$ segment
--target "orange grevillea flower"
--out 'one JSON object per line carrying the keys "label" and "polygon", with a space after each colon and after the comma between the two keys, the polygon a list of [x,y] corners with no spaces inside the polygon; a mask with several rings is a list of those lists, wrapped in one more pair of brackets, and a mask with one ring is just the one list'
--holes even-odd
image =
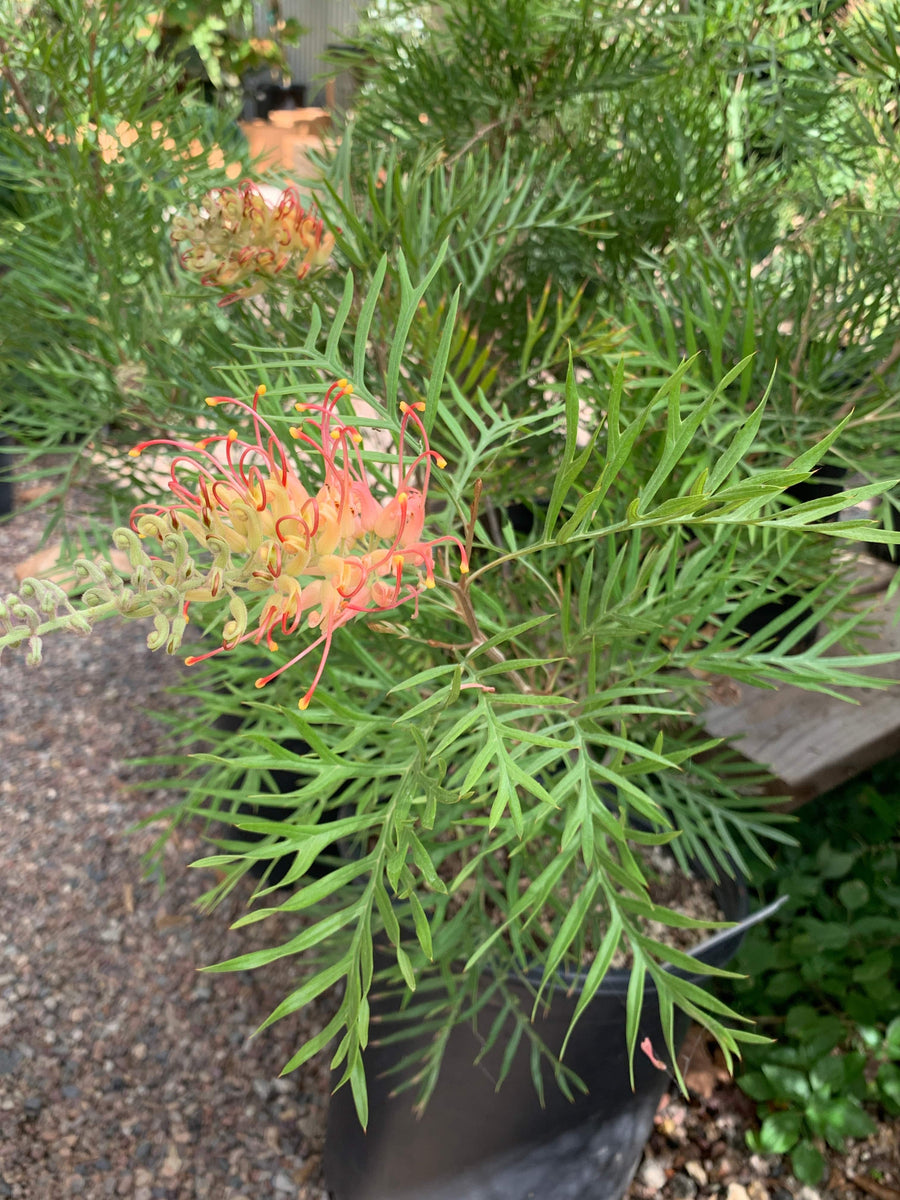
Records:
{"label": "orange grevillea flower", "polygon": [[[141,536],[164,540],[172,531],[189,536],[214,556],[215,568],[200,586],[183,591],[185,618],[191,604],[229,595],[231,618],[224,627],[222,644],[211,652],[186,659],[190,665],[249,640],[277,652],[275,636],[314,631],[316,637],[256,684],[261,687],[319,647],[323,649],[312,683],[298,704],[306,708],[321,677],[335,631],[359,614],[381,613],[418,598],[421,589],[434,587],[433,547],[442,542],[454,542],[460,550],[462,572],[468,569],[464,547],[452,534],[424,541],[425,501],[432,462],[442,468],[446,463],[430,446],[418,411],[425,406],[401,404],[396,489],[380,498],[372,492],[360,450],[361,434],[338,415],[337,402],[353,390],[343,378],[330,386],[322,403],[297,404],[303,420],[289,432],[300,445],[299,464],[310,464],[306,481],[298,474],[282,442],[257,408],[265,387],[258,388],[251,404],[228,397],[208,397],[207,405],[231,405],[248,415],[253,435],[243,441],[234,430],[193,443],[159,439],[142,443],[130,452],[134,457],[150,446],[170,446],[179,452],[171,461],[168,487],[177,500],[168,506],[140,505],[132,512],[131,527]],[[244,596],[247,592],[265,597],[256,625],[251,629]],[[416,453],[406,453],[411,426],[423,447]]]}
{"label": "orange grevillea flower", "polygon": [[208,286],[235,288],[219,302],[220,306],[262,292],[267,280],[289,269],[301,281],[311,269],[326,265],[334,245],[334,239],[314,210],[304,210],[295,187],[283,191],[274,206],[270,206],[254,184],[244,180],[237,189],[223,188],[207,193],[201,209],[192,204],[188,216],[180,215],[173,219],[171,238],[174,245],[188,243],[179,260],[183,268],[201,274],[201,283]]}

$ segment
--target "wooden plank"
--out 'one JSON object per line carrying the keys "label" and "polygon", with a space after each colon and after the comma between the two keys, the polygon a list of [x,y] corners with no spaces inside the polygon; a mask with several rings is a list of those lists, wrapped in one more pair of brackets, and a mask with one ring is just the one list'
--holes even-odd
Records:
{"label": "wooden plank", "polygon": [[[737,751],[754,762],[768,767],[777,780],[772,792],[791,795],[793,808],[846,781],[884,758],[900,753],[900,693],[894,688],[846,689],[847,701],[784,685],[770,692],[730,681],[716,693],[718,701],[707,708],[701,719],[708,733],[729,740]],[[875,601],[871,615],[873,636],[865,642],[870,652],[900,652],[900,593],[888,601],[883,592]],[[872,667],[866,674],[900,681],[900,660]]]}

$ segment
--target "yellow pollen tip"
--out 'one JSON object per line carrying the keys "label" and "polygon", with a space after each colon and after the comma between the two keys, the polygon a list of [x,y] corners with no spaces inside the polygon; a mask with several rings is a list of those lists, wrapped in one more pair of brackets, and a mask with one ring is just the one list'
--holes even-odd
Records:
{"label": "yellow pollen tip", "polygon": [[255,680],[254,685],[257,689],[261,689],[265,684],[265,679],[262,678]]}
{"label": "yellow pollen tip", "polygon": [[352,440],[357,446],[363,442],[363,436],[358,432],[354,432],[352,436]]}
{"label": "yellow pollen tip", "polygon": [[258,396],[262,396],[266,394],[267,388],[265,384],[261,384],[256,388],[256,393]]}
{"label": "yellow pollen tip", "polygon": [[421,401],[414,403],[413,408],[420,412],[424,412],[426,408],[426,403]]}
{"label": "yellow pollen tip", "polygon": [[297,427],[289,427],[288,431],[291,437],[298,439],[301,435],[301,430]]}
{"label": "yellow pollen tip", "polygon": [[343,389],[351,386],[346,378],[341,378],[336,381],[338,387]]}
{"label": "yellow pollen tip", "polygon": [[277,652],[278,648],[278,644],[273,641],[270,641],[268,649],[273,652]]}
{"label": "yellow pollen tip", "polygon": [[446,460],[442,456],[438,456],[435,460],[435,462],[438,468],[443,469],[447,466]]}
{"label": "yellow pollen tip", "polygon": [[402,413],[406,413],[410,411],[410,407],[405,401],[401,401],[399,406]]}
{"label": "yellow pollen tip", "polygon": [[330,436],[333,440],[337,440],[341,436],[342,430],[340,429],[334,429],[330,431]]}
{"label": "yellow pollen tip", "polygon": [[301,711],[305,711],[309,705],[309,698],[304,696],[298,702],[298,707]]}
{"label": "yellow pollen tip", "polygon": [[409,497],[408,493],[404,491],[398,493],[396,498],[398,503],[402,505],[408,502]]}
{"label": "yellow pollen tip", "polygon": [[469,571],[469,567],[467,563],[461,563],[460,570],[461,574],[467,574]]}
{"label": "yellow pollen tip", "polygon": [[205,397],[205,403],[209,406],[215,406],[219,403],[219,399],[215,397]]}
{"label": "yellow pollen tip", "polygon": [[194,665],[199,660],[194,656],[189,656],[184,659],[185,665],[190,666]]}
{"label": "yellow pollen tip", "polygon": [[433,578],[428,577],[425,581],[425,585],[427,589],[432,589],[436,586]]}
{"label": "yellow pollen tip", "polygon": [[402,569],[404,565],[404,559],[402,554],[395,554],[392,558],[392,566],[396,569]]}
{"label": "yellow pollen tip", "polygon": [[140,448],[134,447],[127,452],[130,457],[136,458],[140,456],[141,452]]}
{"label": "yellow pollen tip", "polygon": [[227,439],[229,442],[233,442],[237,440],[238,434],[236,430],[230,429],[227,435]]}
{"label": "yellow pollen tip", "polygon": [[201,439],[193,444],[193,448],[196,450],[201,451],[205,449],[206,441]]}

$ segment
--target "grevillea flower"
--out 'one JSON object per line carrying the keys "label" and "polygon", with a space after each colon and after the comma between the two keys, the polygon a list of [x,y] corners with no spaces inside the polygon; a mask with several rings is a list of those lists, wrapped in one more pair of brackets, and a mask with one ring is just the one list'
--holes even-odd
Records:
{"label": "grevillea flower", "polygon": [[[319,647],[323,650],[313,680],[298,705],[305,710],[321,677],[335,631],[360,614],[378,614],[417,599],[422,588],[434,587],[433,547],[448,540],[459,546],[462,572],[468,569],[464,547],[452,534],[424,541],[425,503],[432,461],[440,468],[447,464],[430,446],[419,413],[425,406],[401,404],[396,490],[380,499],[372,492],[360,451],[361,434],[338,415],[337,402],[353,390],[344,378],[331,385],[321,403],[296,404],[303,421],[289,431],[302,447],[299,461],[311,464],[307,483],[298,476],[281,441],[258,410],[262,385],[250,404],[228,397],[208,397],[207,405],[232,405],[250,417],[252,440],[243,441],[234,430],[193,443],[159,439],[143,443],[129,452],[135,457],[149,446],[169,446],[180,452],[172,459],[168,486],[177,501],[167,506],[139,505],[131,515],[131,528],[142,537],[164,541],[170,533],[187,534],[214,557],[216,567],[199,586],[184,591],[184,618],[192,604],[229,596],[231,618],[224,627],[221,646],[185,661],[190,665],[249,640],[277,652],[276,635],[290,636],[312,630],[316,637],[256,684],[260,688]],[[251,628],[243,592],[265,597],[256,626]],[[417,432],[423,448],[406,461],[409,426]]]}
{"label": "grevillea flower", "polygon": [[188,243],[179,260],[185,269],[201,274],[201,284],[217,287],[238,288],[219,301],[220,306],[259,293],[264,289],[266,280],[290,269],[300,281],[314,268],[327,264],[334,245],[334,238],[313,209],[304,210],[296,188],[287,188],[280,196],[274,206],[270,206],[254,184],[244,180],[237,189],[225,188],[214,190],[204,197],[202,210],[193,204],[187,216],[175,216],[171,236],[173,244]]}

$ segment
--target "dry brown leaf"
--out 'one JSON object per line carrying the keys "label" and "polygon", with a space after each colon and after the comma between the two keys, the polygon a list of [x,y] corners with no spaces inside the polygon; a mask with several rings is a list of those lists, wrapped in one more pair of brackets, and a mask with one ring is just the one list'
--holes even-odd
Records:
{"label": "dry brown leaf", "polygon": [[[61,543],[55,543],[39,550],[16,565],[14,569],[15,577],[19,583],[31,576],[49,580],[55,583],[68,593],[79,583],[70,565],[58,566],[61,549]],[[131,572],[127,554],[118,550],[113,550],[108,558],[117,572],[127,575]],[[98,563],[104,560],[98,555],[93,560]]]}
{"label": "dry brown leaf", "polygon": [[705,1032],[698,1026],[693,1025],[679,1055],[679,1063],[689,1092],[707,1101],[711,1098],[719,1084],[728,1081],[730,1077],[724,1067],[716,1063],[710,1053]]}
{"label": "dry brown leaf", "polygon": [[17,500],[21,503],[31,503],[40,499],[51,492],[51,484],[31,483],[33,484],[23,484],[17,485],[16,492]]}
{"label": "dry brown leaf", "polygon": [[155,925],[158,931],[163,931],[184,925],[190,922],[190,917],[183,915],[165,913],[161,913],[155,919]]}
{"label": "dry brown leaf", "polygon": [[44,576],[54,568],[58,561],[61,547],[59,543],[44,547],[37,551],[15,566],[14,571],[16,579],[20,582],[29,576]]}

